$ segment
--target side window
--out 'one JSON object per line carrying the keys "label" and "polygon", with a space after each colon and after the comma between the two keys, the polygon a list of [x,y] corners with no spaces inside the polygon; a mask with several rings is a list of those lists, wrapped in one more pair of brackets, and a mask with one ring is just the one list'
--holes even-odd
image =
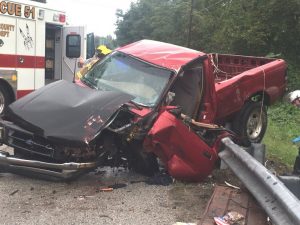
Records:
{"label": "side window", "polygon": [[69,58],[79,58],[81,54],[81,39],[80,35],[67,35],[66,40],[66,56]]}
{"label": "side window", "polygon": [[175,105],[183,107],[182,108],[182,113],[192,118],[196,118],[200,103],[202,95],[203,85],[202,67],[201,66],[188,69],[175,81],[174,85],[171,89],[171,92],[175,93],[174,99],[171,103],[171,105]]}

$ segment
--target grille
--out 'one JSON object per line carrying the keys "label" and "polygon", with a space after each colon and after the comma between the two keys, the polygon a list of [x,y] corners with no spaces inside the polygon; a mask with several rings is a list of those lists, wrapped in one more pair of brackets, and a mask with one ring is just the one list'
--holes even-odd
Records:
{"label": "grille", "polygon": [[54,150],[49,143],[47,143],[46,139],[41,137],[36,136],[31,133],[18,129],[11,127],[6,127],[7,143],[12,147],[29,152],[45,156],[52,157],[53,157],[54,153]]}

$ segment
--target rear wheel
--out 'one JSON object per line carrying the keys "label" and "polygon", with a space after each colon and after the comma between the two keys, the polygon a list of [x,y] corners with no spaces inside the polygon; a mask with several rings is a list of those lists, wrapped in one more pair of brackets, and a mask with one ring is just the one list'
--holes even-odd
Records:
{"label": "rear wheel", "polygon": [[265,104],[264,106],[262,102],[250,102],[246,104],[245,105],[235,120],[233,126],[234,131],[242,138],[242,142],[244,145],[248,145],[251,143],[260,143],[263,138],[266,131],[267,125],[267,110]]}

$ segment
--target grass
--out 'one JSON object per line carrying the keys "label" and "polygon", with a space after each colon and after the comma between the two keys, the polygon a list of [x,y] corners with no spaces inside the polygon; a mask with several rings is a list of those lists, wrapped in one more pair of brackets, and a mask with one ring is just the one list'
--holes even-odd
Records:
{"label": "grass", "polygon": [[[267,157],[278,160],[282,163],[286,165],[291,168],[298,153],[298,148],[292,144],[292,140],[300,135],[300,109],[293,106],[287,102],[279,102],[268,109],[268,126],[266,134],[263,141],[266,145],[267,151]],[[288,87],[290,91],[300,88],[300,67],[295,60],[287,60],[288,66]]]}
{"label": "grass", "polygon": [[269,108],[268,114],[269,122],[266,134],[263,141],[266,145],[268,158],[274,158],[291,168],[294,164],[295,158],[298,153],[298,147],[292,144],[292,140],[300,135],[300,109],[293,106],[288,103],[281,102]]}

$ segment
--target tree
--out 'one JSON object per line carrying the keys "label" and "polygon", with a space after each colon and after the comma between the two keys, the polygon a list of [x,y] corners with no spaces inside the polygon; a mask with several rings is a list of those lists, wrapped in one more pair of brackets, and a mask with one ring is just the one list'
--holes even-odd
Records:
{"label": "tree", "polygon": [[[191,47],[198,50],[251,55],[259,55],[263,56],[269,53],[279,53],[290,58],[299,58],[300,48],[300,0],[290,0],[288,1],[276,0],[263,1],[259,0],[194,0],[191,29]],[[192,0],[139,0],[132,4],[129,10],[125,13],[119,10],[116,15],[118,17],[116,35],[118,44],[122,45],[142,39],[152,39],[187,46],[187,39]]]}

